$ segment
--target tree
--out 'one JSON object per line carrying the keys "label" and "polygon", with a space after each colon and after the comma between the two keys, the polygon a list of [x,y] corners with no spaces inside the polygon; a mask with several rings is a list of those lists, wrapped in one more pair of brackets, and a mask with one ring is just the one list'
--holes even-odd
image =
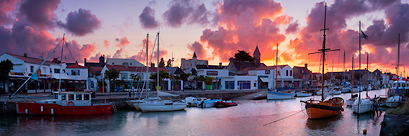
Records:
{"label": "tree", "polygon": [[238,50],[238,54],[237,52],[234,56],[234,60],[244,61],[248,61],[253,62],[254,60],[255,59],[248,54],[250,53],[248,53],[243,50]]}
{"label": "tree", "polygon": [[172,67],[172,60],[170,58],[167,62],[166,68],[167,67]]}
{"label": "tree", "polygon": [[115,78],[116,80],[119,76],[120,72],[120,70],[116,70],[115,68],[111,68],[111,69],[105,71],[105,77],[103,78],[107,78],[110,82],[114,82],[115,85]]}
{"label": "tree", "polygon": [[205,84],[208,85],[212,85],[213,83],[213,77],[206,76],[205,79]]}
{"label": "tree", "polygon": [[13,70],[13,63],[9,60],[7,59],[0,62],[0,81],[3,82],[3,89],[6,90],[6,86],[5,83],[8,79],[9,78],[9,74],[10,70]]}
{"label": "tree", "polygon": [[[168,73],[164,71],[160,71],[159,74],[159,85],[162,85],[162,79],[165,78],[169,78],[169,73]],[[154,84],[156,87],[157,82],[156,78],[157,80],[157,73],[153,73],[149,78],[153,80],[154,80]]]}
{"label": "tree", "polygon": [[188,78],[191,74],[189,73],[182,73],[178,76],[180,76],[180,78],[183,82],[182,86],[184,87],[184,85]]}
{"label": "tree", "polygon": [[162,57],[159,63],[159,67],[165,67],[165,63],[163,58]]}

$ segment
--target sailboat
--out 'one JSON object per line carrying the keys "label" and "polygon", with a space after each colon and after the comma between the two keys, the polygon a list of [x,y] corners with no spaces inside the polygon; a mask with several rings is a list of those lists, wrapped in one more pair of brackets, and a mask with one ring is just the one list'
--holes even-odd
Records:
{"label": "sailboat", "polygon": [[[324,85],[322,85],[321,88],[322,93],[321,96],[321,100],[315,100],[311,99],[306,101],[301,101],[299,102],[305,103],[305,107],[307,114],[310,119],[316,119],[325,118],[338,115],[341,114],[344,109],[342,107],[344,103],[344,99],[340,97],[334,97],[328,100],[324,101],[327,93],[324,94]],[[324,32],[323,37],[324,35],[323,41],[323,45],[322,49],[318,50],[321,52],[315,52],[317,53],[321,53],[323,58],[322,61],[322,73],[324,76],[325,66],[325,52],[334,51],[338,50],[339,52],[339,49],[331,50],[329,48],[325,48],[326,33],[325,35],[325,33],[328,28],[326,28],[326,10],[327,6],[325,3],[324,27],[324,29],[322,29]],[[324,83],[324,78],[322,78],[322,83]],[[312,54],[316,54],[314,53],[309,53]]]}
{"label": "sailboat", "polygon": [[294,99],[295,97],[295,93],[290,93],[278,92],[277,89],[277,74],[278,64],[277,66],[278,60],[278,45],[277,43],[276,59],[275,77],[275,89],[274,91],[270,90],[270,88],[267,89],[267,99],[270,100],[275,100],[290,99]]}
{"label": "sailboat", "polygon": [[[356,101],[352,104],[353,112],[359,114],[368,112],[372,110],[373,108],[373,103],[371,99],[370,99],[368,95],[368,91],[366,91],[366,98],[361,99],[361,94],[359,91],[358,100],[354,100]],[[362,34],[361,27],[361,22],[359,22],[359,57],[360,61],[359,65],[359,69],[361,69],[361,50],[361,32]],[[369,56],[367,53],[367,71],[368,69],[368,64]],[[360,74],[361,76],[361,71]],[[361,85],[360,87],[362,87]]]}
{"label": "sailboat", "polygon": [[347,106],[352,106],[352,105],[355,101],[357,96],[352,93],[357,92],[359,92],[357,87],[355,90],[353,75],[354,77],[354,57],[352,57],[352,71],[351,80],[352,82],[350,91],[351,95],[351,98],[346,101],[347,102]]}
{"label": "sailboat", "polygon": [[[387,107],[397,107],[399,103],[402,99],[403,98],[399,95],[407,95],[408,90],[406,86],[408,86],[407,82],[402,80],[402,73],[401,75],[397,80],[392,83],[392,87],[389,89],[387,93],[389,98],[385,101]],[[398,42],[398,60],[397,69],[397,73],[399,73],[400,54],[400,35],[399,33]]]}
{"label": "sailboat", "polygon": [[[144,112],[163,111],[173,111],[184,110],[186,107],[186,102],[182,101],[176,101],[174,102],[170,100],[160,100],[159,97],[162,96],[179,96],[168,93],[162,92],[160,91],[159,78],[159,66],[158,64],[157,71],[157,84],[156,88],[158,100],[148,101],[143,102],[145,103],[139,103],[138,105],[141,109]],[[159,65],[159,33],[157,33],[157,44],[158,50],[157,54],[158,58],[157,57],[157,62]]]}
{"label": "sailboat", "polygon": [[344,64],[343,62],[344,71],[342,77],[343,81],[342,82],[342,87],[341,92],[343,93],[347,93],[351,91],[351,89],[347,86],[350,86],[350,83],[345,82],[345,70],[346,72],[345,67],[345,50],[344,53],[344,59],[343,57]]}

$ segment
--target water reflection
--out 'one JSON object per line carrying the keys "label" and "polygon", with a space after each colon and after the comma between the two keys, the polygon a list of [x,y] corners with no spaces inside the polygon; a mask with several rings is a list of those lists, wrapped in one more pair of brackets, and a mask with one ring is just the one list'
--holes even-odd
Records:
{"label": "water reflection", "polygon": [[335,123],[343,117],[340,115],[336,116],[322,119],[317,119],[313,120],[311,119],[307,119],[306,124],[306,126],[310,129],[314,129],[312,130],[316,129],[321,130],[332,129],[330,130],[334,129],[334,123]]}

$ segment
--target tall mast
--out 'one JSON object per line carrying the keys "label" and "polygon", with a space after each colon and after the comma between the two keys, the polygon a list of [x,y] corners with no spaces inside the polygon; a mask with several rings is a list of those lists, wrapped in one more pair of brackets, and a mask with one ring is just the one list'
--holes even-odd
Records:
{"label": "tall mast", "polygon": [[354,81],[354,56],[352,56],[352,69],[351,82],[352,82],[351,89],[351,99],[353,95]]}
{"label": "tall mast", "polygon": [[275,91],[277,91],[277,79],[278,75],[277,77],[278,62],[278,44],[277,42],[276,56],[276,64],[275,77],[276,75],[275,80]]}
{"label": "tall mast", "polygon": [[[359,71],[361,70],[361,21],[359,21],[359,69],[358,68],[359,72],[359,79],[358,84],[359,82],[359,88],[361,88],[361,81],[360,83],[361,79],[361,73],[363,72]],[[359,90],[359,104],[360,102],[361,97],[360,94],[361,94]],[[358,106],[358,110],[359,112],[359,107],[361,106]]]}
{"label": "tall mast", "polygon": [[366,71],[367,69],[366,73],[367,71],[366,78],[366,87],[367,85],[366,93],[367,98],[368,96],[368,92],[369,86],[368,81],[369,67],[368,68],[369,60],[369,55],[368,54],[370,53],[367,53],[367,66]]}
{"label": "tall mast", "polygon": [[63,47],[65,46],[63,46],[65,42],[65,32],[63,35],[63,42],[62,47],[61,58],[59,76],[59,89],[57,90],[61,91],[61,79],[62,69],[62,65],[63,51]]}
{"label": "tall mast", "polygon": [[398,75],[398,81],[399,79],[399,63],[400,49],[400,33],[398,36],[398,67],[396,69],[396,75]]}
{"label": "tall mast", "polygon": [[324,80],[325,64],[325,54],[326,50],[328,50],[330,49],[326,49],[325,45],[326,39],[326,30],[328,30],[328,28],[326,28],[326,12],[327,6],[325,2],[325,6],[324,21],[324,29],[320,29],[324,31],[323,36],[324,37],[323,40],[323,45],[322,50],[321,48],[323,58],[322,69],[322,87],[321,100],[324,101]]}
{"label": "tall mast", "polygon": [[[146,72],[145,77],[146,83],[145,81],[146,86],[145,87],[147,92],[148,92],[149,84],[149,70],[148,72],[149,68],[149,62],[148,55],[149,57],[148,52],[148,50],[149,46],[148,48],[149,38],[149,34],[147,34],[146,41]],[[141,98],[141,94],[139,98],[140,100]],[[143,91],[143,88],[142,89]]]}
{"label": "tall mast", "polygon": [[346,69],[345,71],[345,49],[344,51],[344,56],[343,69],[344,71],[342,77],[342,82],[344,83],[345,82],[344,78]]}
{"label": "tall mast", "polygon": [[[156,87],[157,92],[158,92],[160,88],[159,85],[159,31],[157,34],[158,38],[158,42],[157,43],[158,47],[157,54],[157,89]],[[159,94],[157,98],[159,99]]]}

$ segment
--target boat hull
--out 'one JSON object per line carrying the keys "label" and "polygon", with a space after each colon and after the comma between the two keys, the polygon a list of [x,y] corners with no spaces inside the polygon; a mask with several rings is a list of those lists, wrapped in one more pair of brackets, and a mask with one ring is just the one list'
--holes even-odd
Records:
{"label": "boat hull", "polygon": [[373,109],[373,105],[372,101],[371,101],[368,99],[361,99],[359,103],[359,100],[355,100],[355,101],[352,105],[352,106],[354,113],[360,114],[364,113],[369,112]]}
{"label": "boat hull", "polygon": [[318,119],[330,117],[335,116],[341,114],[343,110],[342,106],[344,102],[342,98],[338,97],[336,97],[326,101],[312,101],[314,100],[304,101],[307,114],[310,119]]}
{"label": "boat hull", "polygon": [[344,88],[340,91],[343,93],[347,93],[351,92],[350,89],[351,88]]}
{"label": "boat hull", "polygon": [[355,101],[355,99],[351,98],[346,101],[347,102],[347,106],[352,106],[352,105]]}
{"label": "boat hull", "polygon": [[308,93],[298,92],[296,94],[297,97],[307,97],[312,96],[312,93]]}
{"label": "boat hull", "polygon": [[275,100],[290,99],[294,99],[295,94],[290,93],[276,92],[268,91],[267,94],[267,99],[270,100]]}
{"label": "boat hull", "polygon": [[388,107],[397,107],[401,99],[400,96],[391,96],[393,97],[389,97],[385,102],[385,105]]}
{"label": "boat hull", "polygon": [[36,103],[17,102],[16,105],[17,114],[20,115],[82,115],[103,114],[110,114],[112,105],[110,104],[105,104],[86,106],[63,106],[56,104]]}
{"label": "boat hull", "polygon": [[143,112],[158,112],[171,111],[175,111],[184,110],[186,107],[186,103],[174,102],[167,103],[165,102],[156,102],[154,103],[139,103],[139,106]]}
{"label": "boat hull", "polygon": [[237,103],[231,102],[229,102],[217,101],[215,104],[216,107],[224,107],[237,106]]}

